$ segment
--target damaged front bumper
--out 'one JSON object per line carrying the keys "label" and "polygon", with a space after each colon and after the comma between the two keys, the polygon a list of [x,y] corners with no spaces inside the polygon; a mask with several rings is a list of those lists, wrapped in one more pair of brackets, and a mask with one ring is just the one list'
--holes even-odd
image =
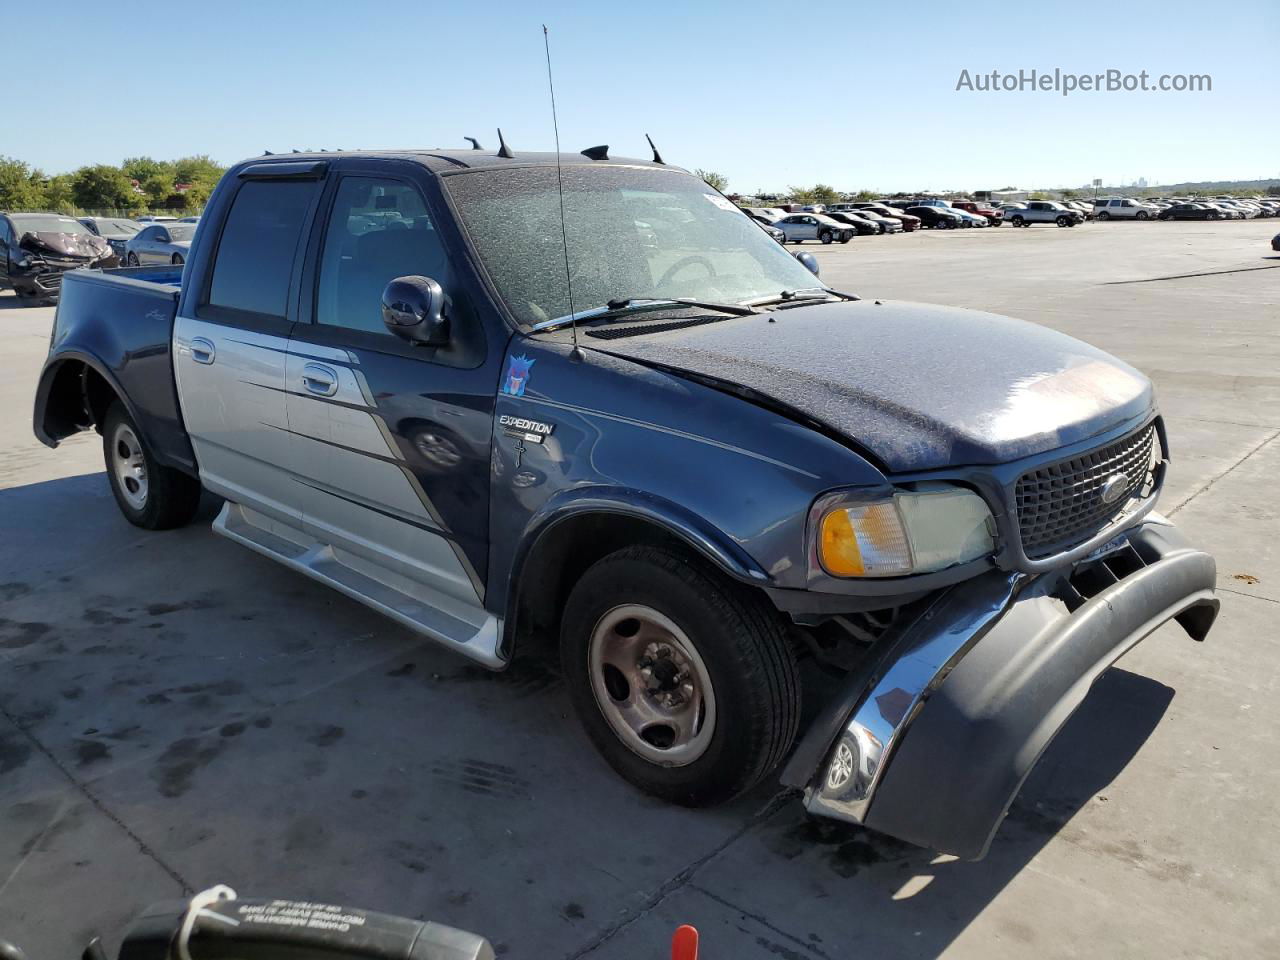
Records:
{"label": "damaged front bumper", "polygon": [[1126,652],[1168,620],[1177,620],[1192,638],[1203,641],[1217,614],[1214,558],[1188,546],[1166,519],[1153,516],[1070,569],[1036,576],[991,572],[943,591],[894,624],[843,691],[822,712],[798,746],[783,774],[783,782],[805,790],[805,805],[811,813],[857,823],[904,840],[968,859],[981,859],[1031,768],[1103,672]]}

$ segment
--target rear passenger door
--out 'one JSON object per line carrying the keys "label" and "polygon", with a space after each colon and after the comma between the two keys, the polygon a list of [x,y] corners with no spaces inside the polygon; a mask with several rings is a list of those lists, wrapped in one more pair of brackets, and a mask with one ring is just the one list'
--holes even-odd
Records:
{"label": "rear passenger door", "polygon": [[[454,623],[435,630],[455,639],[479,630],[484,624],[482,572],[487,569],[490,450],[495,384],[492,372],[481,369],[486,357],[485,335],[459,284],[426,197],[416,181],[377,161],[350,161],[330,188],[311,248],[303,314],[291,337],[285,373],[285,394],[296,478],[304,493],[304,527],[311,538],[334,549],[343,565],[453,618]],[[441,283],[447,297],[452,342],[442,348],[415,345],[390,332],[382,321],[381,298],[386,284],[401,276],[424,276]]]}
{"label": "rear passenger door", "polygon": [[187,275],[202,288],[186,292],[174,329],[174,366],[183,418],[197,457],[202,482],[210,490],[248,509],[249,520],[270,528],[264,517],[299,526],[301,518],[301,487],[291,478],[284,388],[290,329],[296,309],[299,257],[321,189],[322,164],[261,164],[248,168],[238,182],[211,255],[206,255],[207,268]]}

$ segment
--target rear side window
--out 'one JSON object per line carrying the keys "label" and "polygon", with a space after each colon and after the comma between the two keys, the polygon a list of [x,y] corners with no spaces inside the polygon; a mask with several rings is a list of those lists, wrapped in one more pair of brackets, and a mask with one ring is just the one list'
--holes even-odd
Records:
{"label": "rear side window", "polygon": [[245,314],[282,319],[286,317],[292,269],[307,213],[318,188],[317,181],[266,180],[245,182],[236,195],[223,230],[213,267],[207,303],[209,307]]}

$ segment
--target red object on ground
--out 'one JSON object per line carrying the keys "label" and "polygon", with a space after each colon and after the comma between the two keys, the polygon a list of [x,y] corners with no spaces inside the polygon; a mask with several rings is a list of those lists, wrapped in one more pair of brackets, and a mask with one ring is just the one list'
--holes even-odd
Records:
{"label": "red object on ground", "polygon": [[697,960],[698,954],[698,932],[692,925],[682,925],[676,929],[672,942],[672,950],[671,954],[672,960]]}

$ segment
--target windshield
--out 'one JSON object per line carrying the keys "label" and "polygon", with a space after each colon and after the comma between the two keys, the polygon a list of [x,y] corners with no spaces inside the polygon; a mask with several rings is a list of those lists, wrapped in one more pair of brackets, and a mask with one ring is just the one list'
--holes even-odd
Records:
{"label": "windshield", "polygon": [[100,231],[104,234],[124,234],[131,235],[137,233],[142,229],[141,225],[129,220],[104,219],[100,218],[95,221]]}
{"label": "windshield", "polygon": [[[621,298],[690,298],[735,302],[777,295],[782,291],[816,286],[814,276],[731,203],[694,176],[674,171],[627,167],[588,167],[575,165],[563,168],[565,222],[574,311],[579,314]],[[442,178],[475,248],[506,304],[521,324],[531,325],[569,315],[556,169],[551,165],[475,172]]]}
{"label": "windshield", "polygon": [[196,226],[192,224],[166,224],[165,228],[170,236],[170,240],[174,242],[190,241],[194,235]]}
{"label": "windshield", "polygon": [[21,237],[24,233],[69,234],[92,235],[88,228],[74,218],[53,216],[30,216],[16,215],[10,217],[15,229],[16,236]]}

